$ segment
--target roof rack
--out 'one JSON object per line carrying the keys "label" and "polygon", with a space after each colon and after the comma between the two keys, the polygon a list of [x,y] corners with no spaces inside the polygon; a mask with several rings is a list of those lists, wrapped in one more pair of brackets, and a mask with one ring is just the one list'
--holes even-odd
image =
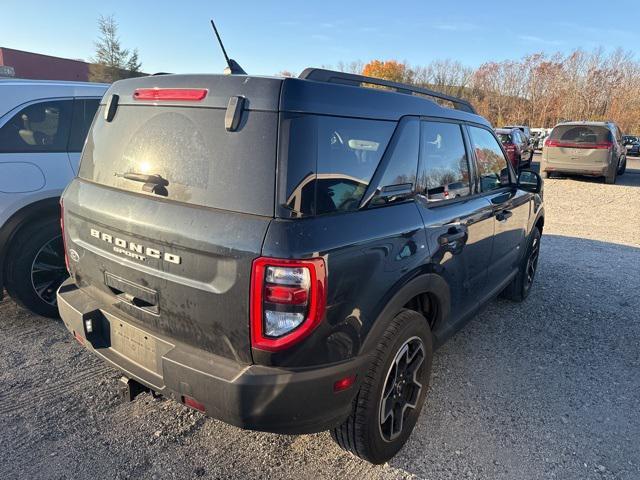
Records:
{"label": "roof rack", "polygon": [[304,79],[322,82],[343,84],[357,86],[362,86],[362,84],[370,84],[388,87],[399,93],[414,95],[423,95],[447,101],[452,103],[455,109],[475,114],[477,113],[471,104],[466,100],[424,88],[377,78],[360,75],[317,68],[306,68],[299,76],[300,79]]}

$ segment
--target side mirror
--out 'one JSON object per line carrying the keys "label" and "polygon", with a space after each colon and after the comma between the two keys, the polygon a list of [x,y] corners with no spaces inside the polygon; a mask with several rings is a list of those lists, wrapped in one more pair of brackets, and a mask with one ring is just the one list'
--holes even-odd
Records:
{"label": "side mirror", "polygon": [[518,177],[517,185],[520,189],[534,193],[541,193],[542,189],[543,183],[542,177],[537,173],[531,170],[520,170]]}

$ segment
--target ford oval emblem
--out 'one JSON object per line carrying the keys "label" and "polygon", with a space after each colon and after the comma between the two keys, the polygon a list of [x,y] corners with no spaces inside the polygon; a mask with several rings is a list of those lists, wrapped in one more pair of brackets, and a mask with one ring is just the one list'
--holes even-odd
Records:
{"label": "ford oval emblem", "polygon": [[69,256],[74,262],[78,262],[80,259],[80,257],[77,251],[73,249],[70,249],[69,252]]}

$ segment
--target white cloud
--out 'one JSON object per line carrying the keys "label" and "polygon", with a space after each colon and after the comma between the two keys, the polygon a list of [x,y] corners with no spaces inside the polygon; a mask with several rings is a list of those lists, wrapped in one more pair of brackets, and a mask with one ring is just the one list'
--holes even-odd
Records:
{"label": "white cloud", "polygon": [[556,40],[549,40],[539,37],[531,35],[519,35],[517,38],[525,42],[532,43],[547,45],[551,45],[555,46],[562,45],[564,42]]}

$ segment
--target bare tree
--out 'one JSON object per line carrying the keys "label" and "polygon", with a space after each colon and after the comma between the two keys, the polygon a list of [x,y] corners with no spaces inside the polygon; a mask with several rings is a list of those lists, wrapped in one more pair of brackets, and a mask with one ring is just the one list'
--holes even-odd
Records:
{"label": "bare tree", "polygon": [[337,70],[352,73],[363,73],[422,86],[467,99],[473,103],[480,114],[488,118],[494,125],[515,124],[528,124],[534,127],[551,127],[562,120],[611,120],[617,122],[625,132],[640,133],[640,64],[631,53],[620,49],[610,53],[598,48],[589,52],[577,49],[567,54],[559,53],[550,54],[534,53],[517,60],[506,60],[498,62],[486,62],[474,70],[450,59],[435,60],[424,66],[410,66],[405,62],[373,60],[365,65],[360,61],[346,63],[338,62]]}

